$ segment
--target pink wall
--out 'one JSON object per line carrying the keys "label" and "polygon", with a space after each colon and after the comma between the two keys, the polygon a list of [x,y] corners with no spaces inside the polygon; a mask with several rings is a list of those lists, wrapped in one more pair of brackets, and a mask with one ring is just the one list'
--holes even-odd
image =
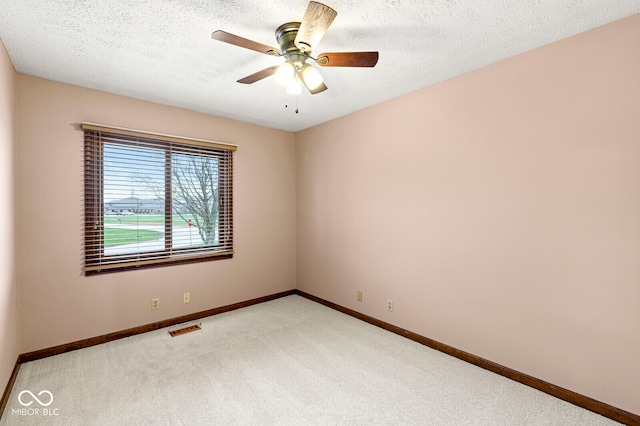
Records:
{"label": "pink wall", "polygon": [[[28,352],[246,300],[295,288],[296,255],[295,246],[295,147],[293,134],[151,103],[31,77],[19,75],[17,81],[17,182],[16,189],[18,228],[17,266],[20,276],[22,332],[21,352]],[[228,260],[86,277],[82,273],[83,134],[75,125],[87,121],[237,144],[234,175],[234,198],[235,258]],[[160,310],[150,310],[151,298],[160,297]],[[182,304],[183,292],[191,292],[191,304]]]}
{"label": "pink wall", "polygon": [[0,397],[4,390],[16,362],[20,350],[19,317],[19,303],[17,281],[15,276],[14,239],[14,169],[13,165],[14,147],[14,113],[16,73],[3,44],[0,39],[0,207],[0,272]]}
{"label": "pink wall", "polygon": [[[640,354],[640,53],[640,14],[547,46],[307,130],[297,134],[298,289],[618,407],[639,414]],[[394,312],[386,312],[386,298],[394,299]],[[356,291],[364,291],[364,302],[356,302]]]}

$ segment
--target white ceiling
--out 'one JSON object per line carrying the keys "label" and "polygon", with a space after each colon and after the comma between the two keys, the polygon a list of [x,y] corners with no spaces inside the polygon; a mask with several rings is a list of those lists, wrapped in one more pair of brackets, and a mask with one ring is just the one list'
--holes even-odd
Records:
{"label": "white ceiling", "polygon": [[[18,73],[26,74],[289,131],[298,131],[386,100],[639,12],[639,0],[323,0],[338,12],[337,17],[313,53],[340,51],[380,51],[380,59],[376,68],[319,68],[330,90],[316,95],[287,96],[272,76],[251,85],[237,84],[236,80],[267,67],[281,63],[282,59],[212,40],[211,33],[219,29],[278,48],[273,31],[281,24],[302,19],[309,2],[303,0],[0,0],[0,34]],[[296,101],[300,112],[294,113]]]}

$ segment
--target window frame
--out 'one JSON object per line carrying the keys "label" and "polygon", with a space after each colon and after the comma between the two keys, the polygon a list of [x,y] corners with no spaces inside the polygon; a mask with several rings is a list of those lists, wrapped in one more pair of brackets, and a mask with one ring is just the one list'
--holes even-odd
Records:
{"label": "window frame", "polygon": [[[237,149],[236,145],[197,139],[84,122],[80,125],[84,133],[84,275],[89,275],[172,265],[233,258],[233,153]],[[164,250],[146,251],[121,255],[105,255],[104,246],[105,229],[104,214],[104,144],[138,147],[163,150],[165,154],[164,167],[164,206],[165,246]],[[213,157],[218,159],[218,209],[219,219],[218,230],[221,240],[215,246],[209,245],[186,248],[176,248],[172,246],[173,207],[172,186],[173,167],[172,154],[187,154]]]}

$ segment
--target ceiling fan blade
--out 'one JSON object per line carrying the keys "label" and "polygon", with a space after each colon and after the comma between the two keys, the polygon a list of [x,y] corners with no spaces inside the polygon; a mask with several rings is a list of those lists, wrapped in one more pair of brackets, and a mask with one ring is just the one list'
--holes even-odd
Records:
{"label": "ceiling fan blade", "polygon": [[328,6],[311,0],[304,16],[294,42],[299,49],[305,52],[309,52],[315,47],[329,27],[337,15],[336,11]]}
{"label": "ceiling fan blade", "polygon": [[264,69],[253,74],[243,78],[237,81],[238,83],[247,84],[251,84],[270,76],[274,74],[278,70],[279,66],[274,66]]}
{"label": "ceiling fan blade", "polygon": [[229,33],[221,30],[216,30],[211,35],[212,39],[227,43],[252,50],[262,53],[271,55],[275,54],[279,54],[279,50],[269,46],[235,35]]}
{"label": "ceiling fan blade", "polygon": [[358,67],[373,67],[377,64],[379,56],[378,52],[330,52],[320,54],[318,57],[317,63],[322,66]]}

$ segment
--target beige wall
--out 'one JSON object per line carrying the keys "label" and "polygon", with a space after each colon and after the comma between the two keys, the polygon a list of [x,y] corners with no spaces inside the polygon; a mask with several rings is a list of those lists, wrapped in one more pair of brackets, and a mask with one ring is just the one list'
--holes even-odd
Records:
{"label": "beige wall", "polygon": [[14,100],[16,73],[3,44],[0,39],[0,213],[0,363],[0,397],[4,390],[17,360],[20,348],[19,319],[19,303],[17,281],[15,276],[14,245],[14,178],[13,174],[14,138]]}
{"label": "beige wall", "polygon": [[[344,117],[297,134],[298,289],[310,293],[615,406],[639,413],[640,343],[640,14],[513,58]],[[386,298],[394,299],[394,312],[386,312]],[[358,289],[364,291],[364,302],[355,302]]]}
{"label": "beige wall", "polygon": [[[295,228],[295,147],[293,134],[183,110],[31,77],[19,75],[17,81],[17,179],[18,263],[22,301],[22,352],[28,352],[250,299],[295,288]],[[235,258],[228,260],[86,277],[82,273],[83,133],[76,127],[81,121],[86,121],[238,144],[235,154],[234,195]],[[150,310],[151,298],[160,297],[161,309]],[[182,304],[183,292],[191,292],[191,304]]]}

